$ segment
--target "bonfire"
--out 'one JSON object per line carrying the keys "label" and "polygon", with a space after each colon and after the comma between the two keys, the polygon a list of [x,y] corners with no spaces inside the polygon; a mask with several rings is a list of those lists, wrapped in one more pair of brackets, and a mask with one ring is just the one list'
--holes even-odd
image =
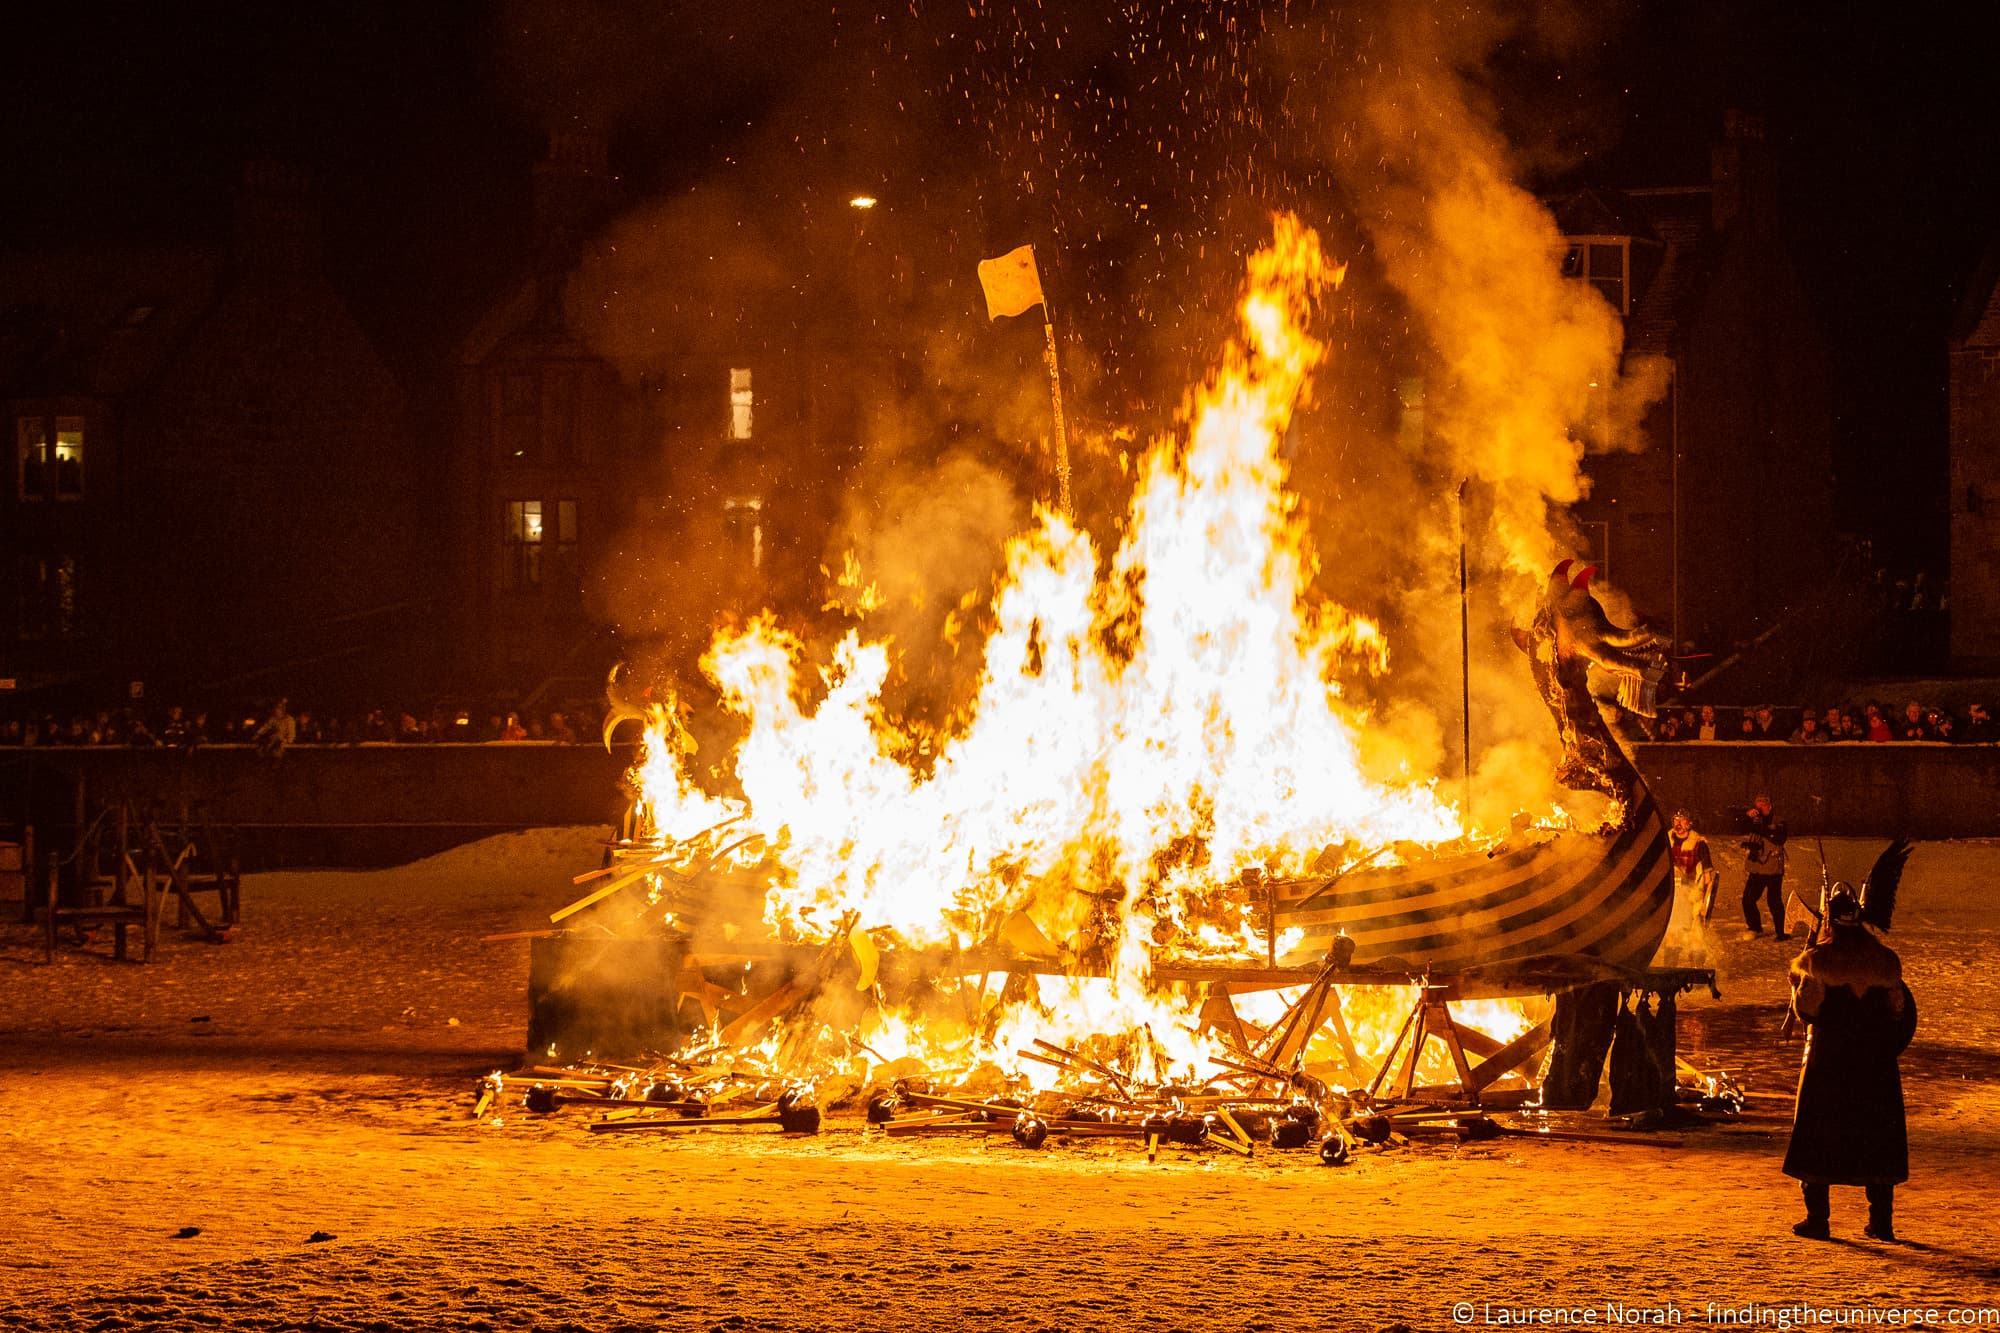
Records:
{"label": "bonfire", "polygon": [[[899,721],[883,702],[894,647],[852,628],[812,680],[805,644],[768,613],[717,633],[700,666],[743,732],[719,790],[701,782],[677,697],[617,710],[608,727],[643,726],[633,833],[561,920],[623,900],[622,925],[679,941],[672,991],[682,1046],[642,1065],[592,1067],[580,1095],[631,1107],[606,1129],[676,1124],[634,1115],[646,1104],[683,1113],[719,1089],[757,1104],[749,1122],[804,1128],[805,1088],[867,1099],[871,1112],[930,1107],[924,1127],[1013,1124],[1038,1144],[1049,1128],[1248,1149],[1250,1125],[1354,1123],[1389,1092],[1402,1103],[1448,1089],[1470,1103],[1528,1099],[1523,1066],[1547,1044],[1545,979],[1471,978],[1482,964],[1546,962],[1554,947],[1610,969],[1644,967],[1665,928],[1664,868],[1650,798],[1600,753],[1587,784],[1616,795],[1602,827],[1576,833],[1556,805],[1481,830],[1431,774],[1363,764],[1370,714],[1345,685],[1390,670],[1393,646],[1379,625],[1327,599],[1280,447],[1328,351],[1309,326],[1344,275],[1306,225],[1279,215],[1269,244],[1250,257],[1235,337],[1186,403],[1181,427],[1143,454],[1115,547],[1107,552],[1058,508],[1043,507],[1008,547],[971,702],[941,731]],[[1569,934],[1521,930],[1487,901],[1549,869],[1574,881],[1550,909]],[[1614,854],[1642,870],[1640,891],[1609,900],[1586,863]],[[1551,621],[1534,671],[1547,695],[1564,671]],[[1473,882],[1458,898],[1437,885]]]}

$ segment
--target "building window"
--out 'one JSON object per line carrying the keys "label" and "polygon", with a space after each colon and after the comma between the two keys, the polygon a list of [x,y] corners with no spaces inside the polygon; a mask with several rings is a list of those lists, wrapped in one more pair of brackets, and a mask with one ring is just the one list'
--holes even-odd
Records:
{"label": "building window", "polygon": [[83,465],[85,423],[82,417],[18,417],[17,422],[17,493],[23,501],[82,499],[84,482]]}
{"label": "building window", "polygon": [[503,456],[513,461],[526,462],[535,460],[540,454],[542,427],[542,398],[539,376],[529,373],[512,373],[503,377],[500,386],[497,436]]}
{"label": "building window", "polygon": [[760,497],[732,497],[725,501],[725,530],[730,545],[752,569],[761,568],[762,546],[762,502]]}
{"label": "building window", "polygon": [[503,536],[505,555],[503,575],[508,590],[526,590],[539,587],[542,579],[541,559],[544,537],[543,504],[538,500],[520,500],[507,502],[505,530]]}
{"label": "building window", "polygon": [[729,439],[733,441],[746,441],[752,439],[754,398],[752,383],[752,371],[748,368],[732,368],[729,372]]}
{"label": "building window", "polygon": [[32,555],[21,558],[19,574],[20,603],[18,624],[21,639],[70,639],[77,636],[80,624],[78,613],[76,565],[72,557],[58,555]]}
{"label": "building window", "polygon": [[1587,281],[1599,291],[1614,310],[1622,316],[1629,313],[1629,241],[1624,238],[1572,238],[1565,252],[1562,268],[1565,277]]}
{"label": "building window", "polygon": [[580,567],[578,558],[577,503],[574,499],[559,499],[554,502],[554,526],[551,560],[552,581],[556,587],[566,590],[580,589]]}

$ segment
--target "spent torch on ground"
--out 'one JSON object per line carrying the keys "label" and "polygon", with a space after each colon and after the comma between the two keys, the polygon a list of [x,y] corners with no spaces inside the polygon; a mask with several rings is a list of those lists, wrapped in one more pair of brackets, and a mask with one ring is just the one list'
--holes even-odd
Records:
{"label": "spent torch on ground", "polygon": [[[816,1131],[820,1105],[854,1101],[891,1134],[1009,1132],[1026,1147],[1058,1134],[1249,1151],[1254,1140],[1321,1145],[1330,1163],[1361,1142],[1422,1135],[1585,1134],[1578,1126],[1498,1121],[1480,1110],[1518,1108],[1532,1096],[1531,1062],[1547,1046],[1549,976],[1432,974],[1452,944],[1423,924],[1447,895],[1404,868],[1434,865],[1472,893],[1540,893],[1528,927],[1495,905],[1452,919],[1460,937],[1494,939],[1497,960],[1534,961],[1554,939],[1600,968],[1644,967],[1665,928],[1665,846],[1642,785],[1602,779],[1613,760],[1577,761],[1599,775],[1565,807],[1551,800],[1498,831],[1475,828],[1432,774],[1364,758],[1369,716],[1341,683],[1390,670],[1388,636],[1314,589],[1317,565],[1279,447],[1328,350],[1307,326],[1343,276],[1309,227],[1279,215],[1270,243],[1250,257],[1236,337],[1186,405],[1183,428],[1145,452],[1113,550],[1052,507],[1009,543],[972,698],[944,729],[899,723],[883,703],[893,646],[852,628],[808,687],[807,645],[767,613],[716,634],[700,666],[741,728],[723,795],[702,785],[678,698],[616,709],[608,726],[642,726],[633,838],[616,848],[588,896],[556,916],[578,929],[647,930],[681,942],[671,1006],[700,1016],[677,1049],[607,1064],[571,1051],[482,1087],[482,1111],[524,1087],[538,1112],[581,1101],[604,1110],[593,1130],[658,1132],[727,1123]],[[1411,909],[1408,947],[1352,938],[1321,920],[1323,939],[1299,927],[1343,879]],[[1726,1110],[1728,1077],[1671,1068],[1687,1101]],[[1645,897],[1613,900],[1612,921],[1577,883],[1610,879],[1611,862]],[[1564,689],[1567,645],[1543,625],[1544,696]]]}

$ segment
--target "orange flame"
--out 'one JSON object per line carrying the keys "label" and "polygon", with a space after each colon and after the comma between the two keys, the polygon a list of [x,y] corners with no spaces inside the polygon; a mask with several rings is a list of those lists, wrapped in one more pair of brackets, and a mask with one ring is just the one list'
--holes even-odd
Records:
{"label": "orange flame", "polygon": [[[1246,872],[1301,873],[1333,846],[1354,857],[1391,843],[1435,844],[1463,834],[1461,814],[1420,774],[1387,784],[1365,777],[1358,744],[1369,719],[1341,693],[1342,673],[1386,670],[1390,648],[1381,630],[1312,589],[1315,564],[1279,448],[1327,350],[1305,327],[1315,304],[1342,280],[1311,229],[1283,214],[1268,246],[1250,257],[1238,339],[1184,409],[1184,433],[1155,441],[1141,462],[1119,542],[1106,563],[1088,533],[1046,508],[1009,544],[976,694],[957,730],[935,742],[923,767],[902,758],[918,749],[880,700],[892,663],[890,645],[850,629],[805,703],[802,644],[767,615],[716,635],[701,666],[748,728],[732,762],[742,801],[707,796],[692,780],[671,711],[656,713],[635,779],[651,829],[673,839],[739,815],[743,831],[761,834],[771,880],[765,916],[786,937],[825,940],[848,918],[916,944],[989,940],[1021,911],[1052,941],[1097,940],[1110,964],[1109,982],[1070,981],[1054,1007],[1079,1032],[1151,1027],[1167,1059],[1194,1060],[1202,1044],[1148,995],[1152,954],[1262,953],[1246,896],[1230,887]],[[864,586],[850,560],[841,582]]]}

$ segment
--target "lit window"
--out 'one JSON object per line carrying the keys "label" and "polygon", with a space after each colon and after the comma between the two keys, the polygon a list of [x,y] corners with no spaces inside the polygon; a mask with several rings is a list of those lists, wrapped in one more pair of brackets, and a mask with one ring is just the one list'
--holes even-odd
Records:
{"label": "lit window", "polygon": [[1573,238],[1565,253],[1562,268],[1563,276],[1587,281],[1598,289],[1615,311],[1622,315],[1629,313],[1629,242],[1623,238],[1593,238]]}
{"label": "lit window", "polygon": [[23,500],[72,500],[82,498],[84,481],[83,464],[85,425],[83,417],[22,417],[17,419],[18,495]]}
{"label": "lit window", "polygon": [[725,500],[725,526],[730,545],[747,559],[751,569],[761,568],[762,544],[762,503],[759,497],[734,497]]}
{"label": "lit window", "polygon": [[57,497],[62,498],[80,498],[83,492],[84,421],[77,417],[62,417],[57,419],[53,455]]}
{"label": "lit window", "polygon": [[503,539],[506,556],[504,574],[506,585],[510,590],[523,590],[539,586],[541,582],[541,557],[544,534],[542,501],[538,500],[509,501],[506,508],[506,525]]}
{"label": "lit window", "polygon": [[748,368],[732,368],[729,372],[729,439],[739,441],[752,439],[754,398],[752,386],[752,371]]}

